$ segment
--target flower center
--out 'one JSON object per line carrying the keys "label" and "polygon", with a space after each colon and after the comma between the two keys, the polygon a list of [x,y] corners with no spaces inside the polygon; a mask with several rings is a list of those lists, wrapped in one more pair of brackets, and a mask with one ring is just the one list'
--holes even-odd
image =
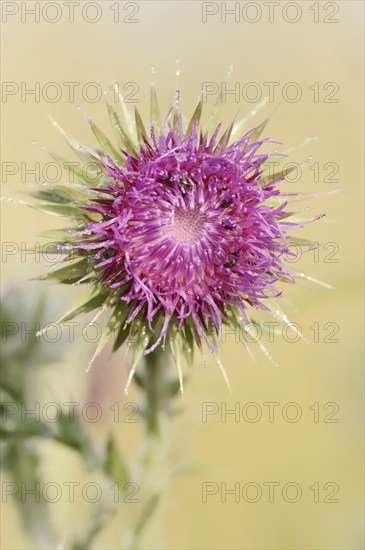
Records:
{"label": "flower center", "polygon": [[201,239],[205,232],[206,222],[207,218],[205,214],[201,212],[198,206],[191,208],[184,208],[178,207],[175,209],[171,224],[168,231],[169,236],[173,238],[177,242],[183,244],[191,245]]}

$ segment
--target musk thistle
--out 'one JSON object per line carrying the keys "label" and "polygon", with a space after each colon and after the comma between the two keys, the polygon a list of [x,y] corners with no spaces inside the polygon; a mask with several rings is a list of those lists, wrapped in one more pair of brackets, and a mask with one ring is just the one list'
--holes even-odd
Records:
{"label": "musk thistle", "polygon": [[[59,321],[68,321],[80,314],[97,310],[97,317],[106,309],[112,312],[97,349],[96,356],[114,334],[114,351],[130,339],[136,342],[129,383],[142,356],[150,354],[159,346],[167,344],[175,359],[182,389],[181,355],[191,359],[195,342],[200,349],[205,341],[225,374],[219,355],[219,344],[223,325],[252,324],[254,310],[264,309],[287,320],[273,300],[281,294],[278,283],[294,283],[296,277],[307,277],[302,273],[294,273],[286,264],[292,243],[311,247],[311,241],[291,237],[291,231],[303,225],[286,206],[301,197],[297,193],[282,191],[284,178],[294,168],[272,171],[273,161],[286,156],[277,152],[262,152],[277,143],[262,136],[268,120],[240,136],[241,122],[233,122],[226,131],[217,122],[217,105],[206,128],[202,127],[201,120],[203,101],[199,102],[190,121],[186,122],[181,112],[179,91],[165,118],[161,119],[155,89],[151,88],[151,126],[147,130],[136,107],[133,116],[122,102],[127,124],[123,126],[111,103],[107,105],[116,140],[117,147],[88,119],[91,128],[101,148],[94,152],[79,144],[59,127],[83,165],[72,169],[78,184],[48,188],[31,194],[44,203],[35,207],[69,218],[71,223],[66,229],[43,234],[57,239],[56,248],[64,254],[66,265],[41,277],[71,284],[87,284],[90,288],[83,300]],[[69,168],[69,163],[58,155],[51,153],[61,166]]]}
{"label": "musk thistle", "polygon": [[[146,128],[137,109],[132,114],[121,99],[125,122],[124,126],[112,105],[106,102],[115,137],[115,146],[89,118],[90,127],[100,146],[99,150],[91,151],[66,134],[55,122],[82,164],[70,163],[55,153],[50,154],[66,170],[72,166],[72,176],[78,180],[67,186],[47,187],[31,193],[38,200],[34,207],[70,219],[66,229],[44,232],[43,236],[54,240],[55,251],[64,255],[64,265],[40,278],[88,286],[88,292],[76,306],[58,321],[67,322],[82,314],[96,311],[93,323],[107,310],[110,316],[93,357],[114,337],[114,351],[125,342],[134,342],[134,353],[125,391],[134,377],[144,395],[143,418],[145,422],[144,452],[137,477],[141,491],[141,500],[130,527],[126,547],[130,549],[161,548],[158,538],[158,524],[161,496],[172,470],[165,464],[170,442],[169,422],[173,409],[171,403],[179,388],[183,391],[182,355],[191,363],[195,344],[201,349],[206,342],[228,382],[219,354],[219,345],[224,325],[250,330],[256,324],[255,311],[262,309],[286,323],[288,319],[278,306],[282,283],[294,283],[297,278],[318,282],[303,273],[289,269],[286,262],[292,254],[291,244],[310,249],[313,242],[291,236],[291,232],[310,221],[288,209],[288,204],[309,196],[285,190],[284,179],[296,167],[272,169],[285,155],[272,148],[278,143],[262,136],[269,119],[242,135],[240,131],[243,121],[233,122],[225,131],[217,121],[221,104],[218,100],[207,125],[201,124],[203,101],[199,102],[189,122],[182,114],[179,91],[165,117],[161,119],[156,93],[152,86],[150,126]],[[106,451],[106,472],[129,479],[130,473],[121,460],[114,458],[110,445]],[[174,358],[179,380],[175,380],[166,364],[171,354]],[[241,329],[241,343],[248,346]],[[270,357],[260,340],[258,346]]]}

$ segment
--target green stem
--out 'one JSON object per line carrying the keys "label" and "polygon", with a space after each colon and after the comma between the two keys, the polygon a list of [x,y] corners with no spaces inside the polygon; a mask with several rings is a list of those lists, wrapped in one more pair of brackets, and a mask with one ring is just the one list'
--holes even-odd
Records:
{"label": "green stem", "polygon": [[145,447],[142,462],[142,469],[140,481],[140,499],[141,511],[134,528],[130,550],[160,549],[161,545],[159,541],[160,535],[161,499],[167,481],[166,476],[166,457],[168,449],[169,433],[170,402],[172,398],[171,392],[170,369],[170,356],[168,352],[155,352],[145,357],[143,376],[143,389],[145,396],[144,418],[145,422]]}

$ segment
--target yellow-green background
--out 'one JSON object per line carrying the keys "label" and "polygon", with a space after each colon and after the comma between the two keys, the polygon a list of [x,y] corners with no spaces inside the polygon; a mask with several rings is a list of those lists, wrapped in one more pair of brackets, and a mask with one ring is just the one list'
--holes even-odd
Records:
{"label": "yellow-green background", "polygon": [[[363,497],[362,366],[363,336],[362,284],[363,253],[363,3],[359,1],[339,1],[338,24],[313,23],[312,2],[298,1],[304,15],[296,25],[283,21],[280,5],[274,22],[269,24],[267,14],[256,24],[229,21],[223,25],[218,15],[202,24],[200,2],[139,1],[139,24],[113,23],[109,2],[101,2],[103,17],[95,25],[81,21],[78,9],[75,24],[68,23],[64,14],[59,23],[22,23],[17,15],[2,25],[2,81],[36,83],[77,81],[83,84],[100,80],[106,88],[114,80],[139,84],[139,107],[146,116],[151,65],[156,69],[155,79],[165,108],[175,84],[175,60],[180,59],[183,104],[188,112],[194,107],[203,81],[224,82],[228,66],[234,64],[231,82],[297,82],[303,89],[303,98],[295,104],[278,99],[261,112],[265,115],[277,108],[266,133],[290,147],[315,134],[320,138],[294,154],[294,159],[302,161],[312,154],[322,167],[327,161],[339,164],[339,183],[313,182],[313,172],[306,170],[294,189],[312,192],[341,187],[342,193],[310,203],[313,213],[326,212],[327,218],[306,227],[300,236],[339,244],[338,263],[315,263],[310,255],[299,265],[310,274],[335,286],[334,292],[304,283],[290,289],[285,307],[290,319],[300,324],[309,342],[289,343],[280,338],[268,348],[280,365],[274,368],[256,348],[257,365],[252,362],[242,346],[229,337],[222,353],[234,392],[230,397],[215,363],[208,358],[208,369],[203,369],[198,358],[183,404],[185,412],[175,423],[173,444],[176,457],[184,457],[198,466],[195,472],[182,475],[170,487],[164,525],[166,548],[197,549],[294,549],[363,549],[362,508]],[[100,127],[109,128],[104,104],[84,102],[77,92],[77,101],[71,105],[65,97],[55,104],[29,99],[23,104],[18,94],[2,104],[2,162],[47,163],[48,158],[41,148],[30,144],[33,139],[62,154],[68,150],[48,119],[49,114],[89,146],[95,145],[82,113],[75,110],[78,103]],[[93,350],[90,344],[85,352],[68,352],[67,364],[59,364],[50,376],[42,370],[34,385],[34,394],[40,401],[100,400],[106,408],[116,400],[125,400],[123,390],[127,365],[121,356],[110,361],[106,353],[88,375],[84,373],[87,357]],[[279,498],[272,504],[264,497],[257,504],[234,503],[231,496],[224,505],[217,496],[201,503],[202,481],[239,483],[277,481],[282,485],[293,480],[303,487],[303,499],[292,505]],[[265,414],[260,422],[220,423],[218,414],[205,424],[200,421],[203,401],[235,403],[296,402],[303,408],[303,418],[297,423],[284,422],[279,411],[275,423],[269,423]],[[34,242],[34,232],[61,225],[59,220],[18,205],[3,204],[2,240],[13,242]],[[50,444],[42,448],[44,474],[49,481],[92,480],[92,474],[83,473],[73,455]],[[28,258],[24,265],[17,254],[2,265],[4,289],[14,284],[32,294],[35,283],[24,283],[30,277],[42,272],[43,266]],[[2,548],[31,548],[11,504],[3,508]],[[53,505],[53,520],[61,538],[78,530],[80,521],[88,512],[88,507],[68,507],[64,504]],[[309,484],[332,482],[339,484],[338,503],[314,504]],[[338,343],[314,343],[310,327],[314,322],[339,324]],[[314,423],[309,405],[335,402],[339,404],[338,423]],[[337,82],[339,103],[313,102],[313,93],[308,88],[314,83]],[[119,548],[121,516],[95,540],[95,548]],[[124,448],[134,449],[141,434],[138,424],[116,426]],[[59,313],[77,296],[55,286],[49,295]],[[3,188],[3,194],[10,196],[28,188],[14,175]],[[228,123],[239,107],[229,98],[223,121]],[[90,426],[96,438],[104,439],[107,422]],[[241,100],[240,111],[243,116],[254,106]]]}

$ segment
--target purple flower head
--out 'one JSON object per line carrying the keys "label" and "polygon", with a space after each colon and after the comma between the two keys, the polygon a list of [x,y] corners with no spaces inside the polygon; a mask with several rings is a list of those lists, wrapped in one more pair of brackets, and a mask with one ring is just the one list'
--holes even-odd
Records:
{"label": "purple flower head", "polygon": [[[149,354],[168,338],[173,351],[191,351],[194,340],[200,346],[205,340],[214,354],[220,341],[222,325],[251,321],[250,311],[254,309],[269,309],[267,300],[280,295],[278,283],[295,281],[285,262],[289,253],[290,231],[300,225],[287,220],[292,214],[286,210],[288,201],[296,195],[279,191],[286,173],[267,174],[271,158],[279,153],[262,152],[275,142],[260,137],[267,121],[235,141],[231,138],[233,125],[223,133],[220,125],[205,132],[200,127],[201,102],[185,128],[179,106],[170,110],[163,124],[155,123],[146,131],[137,109],[135,113],[136,128],[134,140],[122,127],[118,116],[109,104],[109,113],[117,133],[119,149],[115,149],[107,138],[91,122],[91,127],[103,150],[95,155],[69,141],[80,157],[93,161],[99,172],[97,186],[81,175],[78,196],[70,199],[71,216],[76,225],[59,244],[62,249],[72,246],[72,256],[83,256],[63,282],[91,282],[91,293],[84,304],[86,311],[107,305],[114,310],[106,330],[108,335],[117,332],[115,347],[121,345],[134,332],[143,354]],[[153,105],[157,111],[156,98],[152,92]],[[70,193],[68,187],[58,192]],[[75,267],[81,264],[76,276]]]}
{"label": "purple flower head", "polygon": [[[152,129],[149,141],[145,139],[136,158],[127,153],[125,168],[120,168],[109,159],[108,170],[111,179],[107,188],[108,196],[91,203],[87,209],[100,215],[101,221],[88,223],[86,227],[93,249],[98,248],[96,269],[100,271],[103,283],[112,289],[122,289],[119,298],[131,306],[129,323],[142,308],[153,333],[153,320],[162,312],[164,323],[158,339],[145,353],[152,351],[167,333],[171,319],[175,315],[180,331],[188,317],[192,321],[199,337],[205,337],[210,323],[219,335],[223,318],[227,318],[227,306],[238,306],[245,317],[248,305],[259,307],[267,296],[277,295],[276,282],[289,275],[281,259],[287,249],[285,233],[290,225],[285,220],[285,202],[279,207],[269,207],[264,203],[268,198],[279,195],[271,183],[262,186],[262,166],[269,155],[258,152],[265,140],[249,142],[254,130],[229,146],[217,143],[217,130],[209,140],[197,131],[196,121],[190,133],[183,132],[179,114],[179,131],[169,127],[157,142]],[[89,248],[87,239],[78,243],[81,248]]]}

